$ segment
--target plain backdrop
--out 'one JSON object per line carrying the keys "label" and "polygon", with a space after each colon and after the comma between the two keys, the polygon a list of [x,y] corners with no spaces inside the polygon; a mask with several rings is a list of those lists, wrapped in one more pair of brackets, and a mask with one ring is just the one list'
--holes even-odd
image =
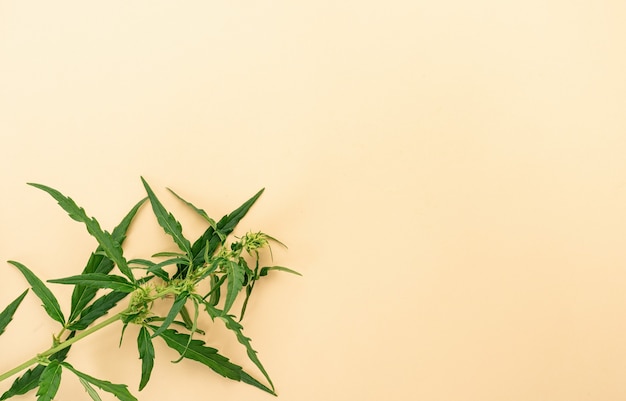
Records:
{"label": "plain backdrop", "polygon": [[[19,260],[46,280],[78,273],[97,244],[44,193],[24,184],[36,181],[62,190],[110,230],[144,193],[139,176],[144,176],[192,237],[205,229],[201,220],[166,192],[168,186],[219,219],[263,187],[267,190],[236,233],[262,229],[286,243],[290,249],[274,248],[274,262],[301,271],[304,277],[273,273],[258,285],[243,325],[276,385],[280,400],[569,401],[612,401],[626,399],[626,32],[626,2],[614,1],[421,1],[109,1],[105,2],[2,0],[0,4],[0,223],[0,309],[28,287],[24,278],[4,260]],[[120,348],[118,324],[76,345],[68,359],[78,368],[98,378],[128,385],[140,400],[271,400],[270,396],[244,384],[230,382],[192,361],[170,364],[177,356],[159,343],[152,382],[138,394],[140,363],[135,346],[136,328],[129,328]],[[0,341],[0,370],[4,371],[44,350],[59,327],[49,321],[32,292]],[[163,249],[175,249],[147,209],[140,212],[125,247],[127,258],[144,257]],[[205,320],[206,341],[260,377],[234,338]],[[88,399],[78,381],[66,374],[57,400]],[[51,284],[66,312],[71,289]],[[16,399],[34,400],[34,393]]]}

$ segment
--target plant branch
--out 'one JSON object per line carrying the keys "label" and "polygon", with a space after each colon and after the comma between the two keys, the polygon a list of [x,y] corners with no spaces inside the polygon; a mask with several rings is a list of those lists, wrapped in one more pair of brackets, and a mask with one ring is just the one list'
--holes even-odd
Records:
{"label": "plant branch", "polygon": [[74,337],[66,340],[57,345],[52,347],[14,368],[0,375],[0,382],[29,367],[45,358],[70,346],[78,341],[111,324],[121,319],[124,314],[128,311],[125,310],[83,331]]}

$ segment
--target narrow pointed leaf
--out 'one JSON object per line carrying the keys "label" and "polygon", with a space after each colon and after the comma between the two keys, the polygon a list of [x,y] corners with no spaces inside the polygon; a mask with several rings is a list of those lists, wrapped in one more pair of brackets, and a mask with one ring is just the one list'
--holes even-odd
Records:
{"label": "narrow pointed leaf", "polygon": [[[73,291],[71,305],[72,305],[70,318],[68,320],[71,322],[77,318],[88,304],[92,301],[98,291],[98,287],[93,287],[81,285],[76,285]],[[105,256],[100,254],[92,253],[82,274],[96,273],[107,274],[114,268],[114,264],[110,259]]]}
{"label": "narrow pointed leaf", "polygon": [[177,295],[173,304],[165,319],[159,328],[155,332],[152,337],[155,337],[159,335],[169,327],[184,306],[189,296],[189,292],[183,292]]}
{"label": "narrow pointed leaf", "polygon": [[163,267],[175,264],[182,263],[186,263],[188,259],[184,259],[179,257],[173,257],[175,258],[168,259],[159,263],[155,264],[153,263],[147,270],[148,272],[153,274],[166,281],[169,281],[169,273],[164,270],[163,271]]}
{"label": "narrow pointed leaf", "polygon": [[121,401],[138,401],[128,390],[126,385],[120,384],[114,384],[110,382],[98,379],[97,379],[77,370],[71,365],[69,363],[63,362],[62,365],[71,371],[79,377],[88,382],[88,383],[97,387],[104,391],[108,392],[112,394]]}
{"label": "narrow pointed leaf", "polygon": [[208,215],[204,210],[197,207],[190,202],[187,201],[180,196],[172,190],[169,188],[167,188],[169,192],[170,192],[177,198],[191,208],[198,214],[205,219],[214,230],[219,234],[221,234],[220,233],[217,227],[215,220],[208,216]]}
{"label": "narrow pointed leaf", "polygon": [[181,224],[177,221],[173,215],[169,213],[158,199],[146,181],[142,178],[141,178],[146,191],[150,200],[151,205],[158,222],[165,232],[171,236],[180,249],[188,255],[191,255],[191,246],[189,241],[183,236]]}
{"label": "narrow pointed leaf", "polygon": [[57,393],[61,379],[62,368],[58,361],[52,361],[44,369],[39,382],[39,388],[37,392],[37,401],[52,401]]}
{"label": "narrow pointed leaf", "polygon": [[245,314],[250,297],[253,290],[255,281],[252,281],[251,285],[246,286],[246,296],[243,303],[240,315],[239,316],[239,321],[242,321],[245,315]]}
{"label": "narrow pointed leaf", "polygon": [[169,252],[165,251],[167,252],[159,252],[152,255],[152,257],[179,257],[188,261],[187,256],[185,254],[177,252]]}
{"label": "narrow pointed leaf", "polygon": [[79,377],[79,380],[92,400],[95,401],[102,401],[102,400],[98,394],[92,386],[84,379]]}
{"label": "narrow pointed leaf", "polygon": [[251,198],[227,216],[221,219],[218,223],[218,228],[223,232],[228,233],[232,232],[241,219],[247,214],[249,210],[252,206],[258,199],[264,191],[264,189],[261,189]]}
{"label": "narrow pointed leaf", "polygon": [[184,325],[187,329],[191,329],[194,325],[194,323],[192,320],[186,305],[181,308],[180,313],[181,318],[183,319]]}
{"label": "narrow pointed leaf", "polygon": [[37,387],[43,371],[44,371],[45,367],[44,365],[38,365],[33,368],[28,370],[21,376],[16,379],[8,390],[0,396],[0,401],[6,400],[14,396],[21,395],[25,394]]}
{"label": "narrow pointed leaf", "polygon": [[128,292],[114,291],[99,298],[90,306],[84,309],[79,319],[68,327],[71,330],[84,330],[92,323],[101,317],[107,314],[109,310],[116,306],[118,302],[128,296]]}
{"label": "narrow pointed leaf", "polygon": [[287,249],[288,249],[287,245],[282,242],[274,237],[271,236],[267,234],[264,234],[267,239],[276,243]]}
{"label": "narrow pointed leaf", "polygon": [[218,317],[225,323],[227,328],[234,332],[240,344],[242,344],[246,349],[247,354],[250,360],[254,363],[264,376],[267,380],[273,390],[274,388],[273,383],[266,370],[259,359],[257,355],[257,351],[254,350],[251,345],[251,339],[247,337],[243,334],[243,326],[233,319],[232,315],[225,315],[223,314]]}
{"label": "narrow pointed leaf", "polygon": [[168,259],[164,261],[154,264],[148,268],[149,273],[150,272],[154,269],[160,268],[171,265],[179,263],[184,263],[188,261],[187,259],[178,257],[173,257],[175,258]]}
{"label": "narrow pointed leaf", "polygon": [[122,345],[125,332],[126,328],[127,328],[128,324],[125,320],[123,323],[124,323],[120,334],[119,347],[123,346]]}
{"label": "narrow pointed leaf", "polygon": [[110,259],[116,264],[121,272],[132,281],[134,281],[131,269],[128,266],[123,254],[120,242],[115,240],[111,234],[101,228],[97,220],[88,216],[83,208],[79,207],[71,198],[67,197],[55,189],[40,184],[30,183],[28,184],[46,192],[54,198],[58,203],[69,215],[74,220],[84,223],[89,233],[95,238],[106,255]]}
{"label": "narrow pointed leaf", "polygon": [[269,272],[273,270],[286,272],[300,276],[302,276],[302,274],[294,270],[285,267],[279,266],[271,266],[269,267],[265,267],[261,268],[259,275],[260,276],[266,276]]}
{"label": "narrow pointed leaf", "polygon": [[6,307],[0,314],[0,335],[2,335],[8,325],[12,320],[15,313],[20,304],[26,295],[29,290],[26,290]]}
{"label": "narrow pointed leaf", "polygon": [[242,289],[244,280],[244,268],[238,264],[232,261],[228,263],[228,267],[227,290],[224,307],[224,313],[228,312],[232,306],[240,290]]}
{"label": "narrow pointed leaf", "polygon": [[109,275],[101,273],[90,273],[57,279],[47,280],[51,283],[80,285],[98,288],[109,288],[118,291],[129,293],[135,290],[137,286],[131,283],[123,277],[114,275]]}
{"label": "narrow pointed leaf", "polygon": [[198,330],[197,325],[199,313],[199,306],[198,302],[194,296],[192,299],[194,306],[194,316],[190,330],[190,333],[187,345],[185,349],[180,356],[180,358],[174,361],[171,362],[175,363],[179,363],[185,356],[187,350],[193,338],[193,336]]}
{"label": "narrow pointed leaf", "polygon": [[149,260],[145,259],[132,259],[128,261],[129,266],[130,265],[137,265],[142,266],[149,267],[155,264],[155,263]]}
{"label": "narrow pointed leaf", "polygon": [[[68,321],[72,322],[80,315],[83,310],[96,295],[97,288],[78,285],[74,289],[72,294],[71,313]],[[98,254],[103,251],[102,247],[100,245],[91,255],[87,264],[82,273],[102,273],[107,274],[113,269],[114,265],[113,261],[104,255]],[[118,226],[116,226],[112,233],[113,239],[122,245],[125,239],[127,231],[131,223],[139,209],[148,198],[144,198],[133,207],[122,220]]]}
{"label": "narrow pointed leaf", "polygon": [[[186,322],[182,321],[174,320],[171,324],[170,326],[173,325],[179,326],[186,329],[191,331],[193,324],[188,325]],[[166,319],[162,317],[150,317],[152,318],[145,319],[145,323],[160,322],[164,321]],[[198,334],[204,335],[206,334],[203,330],[196,328],[195,332],[200,333]]]}
{"label": "narrow pointed leaf", "polygon": [[141,379],[139,389],[141,391],[149,381],[154,363],[155,353],[151,337],[148,329],[144,326],[142,326],[139,332],[137,340],[139,356],[142,362],[142,368]]}
{"label": "narrow pointed leaf", "polygon": [[211,290],[204,298],[210,295],[209,302],[211,305],[216,306],[219,302],[221,295],[221,287],[227,276],[223,274],[220,278],[216,275],[211,276]]}
{"label": "narrow pointed leaf", "polygon": [[[216,308],[206,301],[200,299],[209,315],[213,319],[218,318],[222,320],[228,329],[235,333],[236,336],[239,343],[243,345],[246,349],[247,354],[249,358],[257,367],[265,377],[274,391],[274,385],[266,370],[257,356],[257,352],[252,347],[250,338],[246,337],[243,333],[243,326],[234,319],[232,315],[228,315]],[[194,298],[198,300],[198,297]]]}
{"label": "narrow pointed leaf", "polygon": [[131,209],[124,217],[120,223],[113,229],[112,234],[113,239],[122,244],[126,236],[128,230],[137,213],[143,204],[147,201],[147,197],[142,199],[134,205]]}
{"label": "narrow pointed leaf", "polygon": [[269,388],[247,373],[248,372],[243,371],[241,373],[241,381],[247,384],[251,385],[260,389],[275,396],[277,395],[274,390]]}
{"label": "narrow pointed leaf", "polygon": [[[201,264],[205,253],[212,255],[223,240],[223,238],[231,233],[239,222],[248,212],[253,205],[263,193],[264,189],[262,189],[251,198],[245,202],[238,208],[229,214],[221,218],[217,224],[217,230],[210,227],[195,241],[192,247],[193,257],[193,261],[195,265]],[[180,270],[177,275],[181,274]],[[208,249],[204,249],[208,245]]]}
{"label": "narrow pointed leaf", "polygon": [[62,324],[65,324],[65,319],[58,302],[56,298],[53,294],[37,276],[24,265],[15,261],[7,261],[11,264],[18,268],[31,286],[33,291],[40,299],[43,303],[43,306],[49,316],[53,319]]}
{"label": "narrow pointed leaf", "polygon": [[[223,376],[237,381],[241,381],[241,367],[232,363],[225,357],[219,354],[217,350],[213,348],[205,346],[203,341],[199,340],[190,340],[189,335],[176,332],[175,330],[169,329],[163,332],[159,335],[167,344],[171,348],[177,351],[180,355],[184,355],[185,358],[194,360],[203,364]],[[154,331],[158,328],[150,326]]]}

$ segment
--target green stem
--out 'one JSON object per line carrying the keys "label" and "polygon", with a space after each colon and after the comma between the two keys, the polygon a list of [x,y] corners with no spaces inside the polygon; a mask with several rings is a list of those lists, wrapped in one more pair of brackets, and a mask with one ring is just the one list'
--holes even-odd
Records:
{"label": "green stem", "polygon": [[81,332],[78,335],[50,348],[16,367],[0,375],[0,382],[11,376],[25,369],[38,362],[43,358],[47,357],[68,347],[78,341],[103,328],[121,319],[122,317],[128,310],[125,310],[89,328]]}

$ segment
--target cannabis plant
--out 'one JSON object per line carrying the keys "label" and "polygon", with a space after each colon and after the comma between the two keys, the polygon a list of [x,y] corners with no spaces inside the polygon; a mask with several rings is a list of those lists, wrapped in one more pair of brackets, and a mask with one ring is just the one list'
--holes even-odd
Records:
{"label": "cannabis plant", "polygon": [[[63,373],[76,375],[92,400],[100,400],[98,390],[111,393],[121,401],[136,401],[127,386],[95,378],[69,363],[66,359],[73,344],[98,331],[117,322],[121,324],[121,337],[129,324],[138,325],[137,349],[141,362],[140,391],[149,383],[155,359],[154,339],[161,340],[181,356],[178,360],[191,359],[232,380],[245,382],[275,396],[274,385],[240,323],[256,282],[272,271],[298,272],[279,266],[260,266],[260,250],[269,249],[271,243],[282,243],[262,232],[250,232],[238,238],[231,235],[235,227],[261,195],[263,189],[232,212],[216,222],[203,210],[170,191],[206,221],[208,227],[192,244],[183,234],[181,224],[161,203],[146,181],[141,178],[148,196],[137,203],[111,232],[103,230],[97,220],[91,217],[71,199],[55,189],[39,184],[29,184],[50,194],[72,219],[84,224],[89,234],[100,244],[91,255],[81,274],[47,281],[51,283],[74,285],[69,315],[65,314],[55,296],[45,283],[23,264],[16,261],[8,262],[21,272],[47,313],[60,327],[48,349],[0,375],[0,381],[23,372],[0,397],[1,401],[36,389],[37,401],[54,400]],[[122,247],[128,229],[135,215],[147,199],[159,225],[180,250],[158,252],[149,259],[125,259]],[[193,337],[204,334],[198,326],[199,314],[206,312],[213,322],[220,320],[245,348],[248,356],[265,379],[260,381],[201,340]],[[0,335],[4,332],[29,290],[26,289],[0,313]],[[230,312],[240,292],[246,293],[238,317]],[[164,299],[170,310],[163,316],[155,312],[154,305]],[[125,299],[125,307],[113,308]]]}

